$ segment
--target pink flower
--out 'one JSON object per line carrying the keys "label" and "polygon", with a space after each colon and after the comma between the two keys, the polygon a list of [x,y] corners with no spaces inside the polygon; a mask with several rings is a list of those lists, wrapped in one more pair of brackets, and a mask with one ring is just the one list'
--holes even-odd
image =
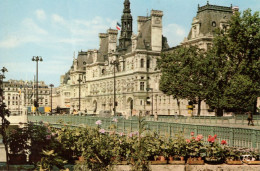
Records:
{"label": "pink flower", "polygon": [[227,144],[226,140],[222,140],[221,143],[222,145],[226,145]]}
{"label": "pink flower", "polygon": [[118,119],[117,118],[113,118],[112,122],[113,121],[114,122],[118,122]]}
{"label": "pink flower", "polygon": [[121,136],[123,136],[125,134],[122,132],[118,134]]}
{"label": "pink flower", "polygon": [[106,132],[105,129],[100,129],[99,132],[103,134]]}
{"label": "pink flower", "polygon": [[188,139],[185,140],[187,141],[185,142],[190,143],[190,140]]}
{"label": "pink flower", "polygon": [[191,136],[194,136],[194,132],[191,132]]}
{"label": "pink flower", "polygon": [[197,136],[195,140],[196,141],[200,141],[200,140]]}
{"label": "pink flower", "polygon": [[46,140],[50,140],[51,139],[51,135],[46,135]]}
{"label": "pink flower", "polygon": [[133,133],[131,133],[133,132],[129,133],[129,135],[128,135],[130,138],[133,137]]}
{"label": "pink flower", "polygon": [[196,138],[194,137],[190,138],[194,140]]}
{"label": "pink flower", "polygon": [[95,124],[100,125],[103,123],[101,122],[103,121],[99,120],[95,122]]}

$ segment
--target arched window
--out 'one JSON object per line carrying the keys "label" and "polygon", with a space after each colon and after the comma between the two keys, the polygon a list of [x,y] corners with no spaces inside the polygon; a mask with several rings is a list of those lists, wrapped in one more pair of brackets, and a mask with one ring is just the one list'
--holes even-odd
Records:
{"label": "arched window", "polygon": [[141,59],[140,67],[143,68],[144,66],[144,59]]}

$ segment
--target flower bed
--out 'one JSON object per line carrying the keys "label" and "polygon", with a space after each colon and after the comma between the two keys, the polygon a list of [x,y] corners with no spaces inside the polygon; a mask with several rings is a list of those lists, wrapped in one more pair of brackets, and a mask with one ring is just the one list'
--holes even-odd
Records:
{"label": "flower bed", "polygon": [[[225,139],[218,143],[217,135],[211,136],[210,134],[205,141],[203,135],[195,135],[192,131],[189,139],[185,139],[182,133],[172,138],[159,136],[157,133],[146,130],[142,120],[139,121],[139,131],[127,133],[117,132],[115,131],[117,119],[112,119],[113,124],[106,128],[102,127],[102,120],[96,121],[96,128],[92,128],[85,126],[75,128],[65,125],[59,129],[50,127],[48,124],[40,124],[39,126],[27,127],[29,137],[25,138],[27,141],[29,154],[33,154],[33,150],[39,154],[41,158],[37,165],[43,169],[55,167],[63,168],[66,163],[82,165],[88,169],[95,170],[109,169],[112,165],[130,164],[134,170],[149,168],[149,164],[155,164],[160,165],[165,164],[204,164],[204,162],[211,164],[220,164],[229,161],[240,161],[241,154],[248,154],[255,160],[259,160],[259,152],[249,149],[240,149],[229,147]],[[21,134],[14,133],[9,135],[11,140],[18,138]],[[80,158],[80,162],[74,162]],[[35,142],[34,144],[29,142]]]}

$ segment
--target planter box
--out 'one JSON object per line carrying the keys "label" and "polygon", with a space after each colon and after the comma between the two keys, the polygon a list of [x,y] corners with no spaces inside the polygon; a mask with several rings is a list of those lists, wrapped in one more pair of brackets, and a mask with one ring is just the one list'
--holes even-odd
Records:
{"label": "planter box", "polygon": [[243,164],[242,161],[238,160],[239,161],[232,161],[228,160],[227,159],[226,164],[231,165],[242,165]]}
{"label": "planter box", "polygon": [[260,165],[260,161],[248,161],[244,160],[243,162],[249,165]]}
{"label": "planter box", "polygon": [[178,160],[174,160],[172,161],[168,161],[168,164],[175,165],[185,165],[185,161],[184,160],[182,161]]}
{"label": "planter box", "polygon": [[126,161],[116,161],[114,162],[113,163],[113,164],[118,165],[128,165],[128,162]]}
{"label": "planter box", "polygon": [[204,160],[200,160],[192,158],[188,158],[187,163],[187,164],[192,165],[204,165]]}
{"label": "planter box", "polygon": [[152,165],[163,165],[167,164],[167,160],[163,161],[150,161],[149,164]]}

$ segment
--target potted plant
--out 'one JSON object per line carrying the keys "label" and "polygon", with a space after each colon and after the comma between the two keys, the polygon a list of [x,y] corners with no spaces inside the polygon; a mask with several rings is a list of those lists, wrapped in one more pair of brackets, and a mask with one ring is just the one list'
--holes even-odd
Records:
{"label": "potted plant", "polygon": [[169,145],[169,164],[185,164],[185,162],[184,158],[185,158],[187,153],[186,148],[186,142],[184,138],[182,136],[178,135],[177,136],[173,141],[171,138]]}
{"label": "potted plant", "polygon": [[12,164],[25,164],[26,162],[26,158],[28,146],[28,138],[27,129],[25,128],[14,128],[10,133],[7,139],[8,145],[10,150],[9,159],[9,163]]}
{"label": "potted plant", "polygon": [[220,164],[224,162],[223,160],[224,158],[224,151],[220,144],[219,145],[216,141],[217,135],[211,136],[210,134],[208,140],[209,144],[206,147],[206,154],[205,161],[210,164]]}
{"label": "potted plant", "polygon": [[186,143],[187,143],[186,147],[187,151],[187,156],[188,158],[187,163],[193,165],[200,165],[204,164],[204,160],[202,160],[202,157],[205,157],[205,153],[206,151],[205,147],[202,142],[203,135],[197,135],[197,137],[192,136],[190,139],[186,139]]}
{"label": "potted plant", "polygon": [[224,153],[225,159],[227,164],[234,165],[242,164],[242,161],[240,159],[241,154],[242,154],[240,150],[234,147],[232,147],[224,146]]}

